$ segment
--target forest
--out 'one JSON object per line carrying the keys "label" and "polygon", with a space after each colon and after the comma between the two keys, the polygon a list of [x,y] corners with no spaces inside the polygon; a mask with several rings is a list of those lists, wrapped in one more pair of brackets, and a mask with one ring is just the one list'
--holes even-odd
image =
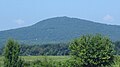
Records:
{"label": "forest", "polygon": [[[68,47],[69,47],[69,43],[60,43],[54,44],[56,43],[52,44],[48,44],[36,45],[31,45],[21,44],[20,47],[20,55],[23,56],[29,56],[32,55],[30,56],[34,55],[32,56],[46,55],[60,56],[69,55],[69,51],[70,51]],[[116,41],[112,43],[116,46],[114,46],[115,48],[115,55],[120,55],[120,41]],[[5,48],[1,47],[3,48],[0,48],[0,55],[2,55],[3,49]]]}

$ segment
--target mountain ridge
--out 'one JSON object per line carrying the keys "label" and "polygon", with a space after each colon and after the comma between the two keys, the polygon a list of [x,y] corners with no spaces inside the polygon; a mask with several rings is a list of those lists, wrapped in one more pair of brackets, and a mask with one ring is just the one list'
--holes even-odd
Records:
{"label": "mountain ridge", "polygon": [[31,44],[48,43],[54,43],[63,42],[67,42],[75,38],[79,37],[84,34],[94,34],[99,33],[104,35],[111,36],[109,37],[113,40],[119,40],[120,36],[119,37],[120,31],[120,26],[118,25],[111,25],[99,23],[87,20],[75,18],[72,18],[64,16],[65,17],[55,17],[43,20],[33,25],[25,27],[14,29],[2,31],[0,31],[0,41],[3,41],[1,42],[0,43],[5,42],[5,40],[9,38],[13,38],[20,41],[20,42],[25,43]]}
{"label": "mountain ridge", "polygon": [[120,25],[107,24],[103,23],[95,22],[90,20],[82,19],[71,17],[66,16],[62,16],[60,17],[56,17],[45,19],[41,20],[38,22],[32,25],[27,26],[23,27],[15,28],[11,29],[1,30],[0,32],[5,31],[7,31],[17,29],[23,28],[35,25],[39,23],[40,22],[45,21],[50,19],[61,18],[66,18],[73,19],[77,19],[87,21],[99,24],[107,25],[112,26],[116,26],[120,27]]}
{"label": "mountain ridge", "polygon": [[96,22],[90,20],[82,19],[71,17],[65,16],[61,16],[63,17],[56,17],[45,19],[41,20],[38,22],[32,25],[27,26],[23,27],[16,28],[4,30],[1,30],[0,32],[12,30],[17,29],[24,28],[28,27],[33,26],[43,21],[49,20],[49,19],[62,18],[63,18],[76,19],[87,21],[94,23],[101,24],[105,25],[114,26],[120,27],[120,25],[115,25],[102,23]]}

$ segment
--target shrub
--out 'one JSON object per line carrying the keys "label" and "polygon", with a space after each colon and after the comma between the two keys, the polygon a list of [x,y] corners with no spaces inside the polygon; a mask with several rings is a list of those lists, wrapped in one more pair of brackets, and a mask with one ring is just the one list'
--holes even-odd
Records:
{"label": "shrub", "polygon": [[4,63],[4,67],[23,67],[23,62],[19,57],[20,47],[19,49],[19,44],[15,41],[11,39],[9,39],[5,47],[4,52],[4,58],[5,56]]}
{"label": "shrub", "polygon": [[71,41],[71,45],[69,47],[71,51],[70,52],[70,53],[74,60],[77,60],[75,61],[79,64],[77,65],[80,65],[84,67],[95,67],[104,66],[108,65],[113,62],[113,58],[114,58],[113,54],[114,50],[113,49],[113,45],[110,39],[106,37],[102,36],[99,34],[98,34],[94,36],[92,35],[84,35],[80,37],[82,38],[75,39],[72,43]]}

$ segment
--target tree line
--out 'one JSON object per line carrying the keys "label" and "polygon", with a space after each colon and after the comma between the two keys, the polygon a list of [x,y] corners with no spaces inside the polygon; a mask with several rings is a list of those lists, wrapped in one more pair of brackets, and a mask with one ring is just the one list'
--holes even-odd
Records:
{"label": "tree line", "polygon": [[[20,45],[20,55],[23,56],[28,56],[32,55],[36,56],[41,55],[51,55],[58,56],[65,55],[69,55],[69,51],[70,51],[68,47],[69,45],[69,43],[53,43],[55,44],[50,44],[36,45],[28,45],[24,44]],[[120,55],[120,41],[117,41],[113,42],[115,49],[114,47],[115,51],[115,55]],[[3,55],[3,48],[4,50],[3,46],[1,49],[0,47],[0,55]]]}
{"label": "tree line", "polygon": [[60,44],[51,44],[37,45],[21,45],[20,50],[21,48],[20,53],[20,55],[24,55],[22,56],[29,55],[35,55],[33,56],[42,55],[51,55],[55,56],[68,55],[69,53],[68,44],[62,43],[58,43]]}

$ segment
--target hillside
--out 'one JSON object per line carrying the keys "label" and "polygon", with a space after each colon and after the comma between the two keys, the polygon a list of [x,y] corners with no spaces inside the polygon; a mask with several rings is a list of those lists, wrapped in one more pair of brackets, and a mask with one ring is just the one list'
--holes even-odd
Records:
{"label": "hillside", "polygon": [[50,18],[39,22],[31,26],[15,29],[14,29],[3,31],[0,32],[0,46],[2,46],[5,41],[9,38],[13,38],[20,41],[20,42],[25,43],[33,44],[44,43],[54,43],[63,42],[67,42],[73,39],[74,38],[78,37],[84,34],[91,34],[100,33],[105,35],[110,36],[111,39],[114,40],[120,40],[120,26],[112,25],[103,24],[90,21],[76,18],[64,17],[57,17],[53,18]]}

